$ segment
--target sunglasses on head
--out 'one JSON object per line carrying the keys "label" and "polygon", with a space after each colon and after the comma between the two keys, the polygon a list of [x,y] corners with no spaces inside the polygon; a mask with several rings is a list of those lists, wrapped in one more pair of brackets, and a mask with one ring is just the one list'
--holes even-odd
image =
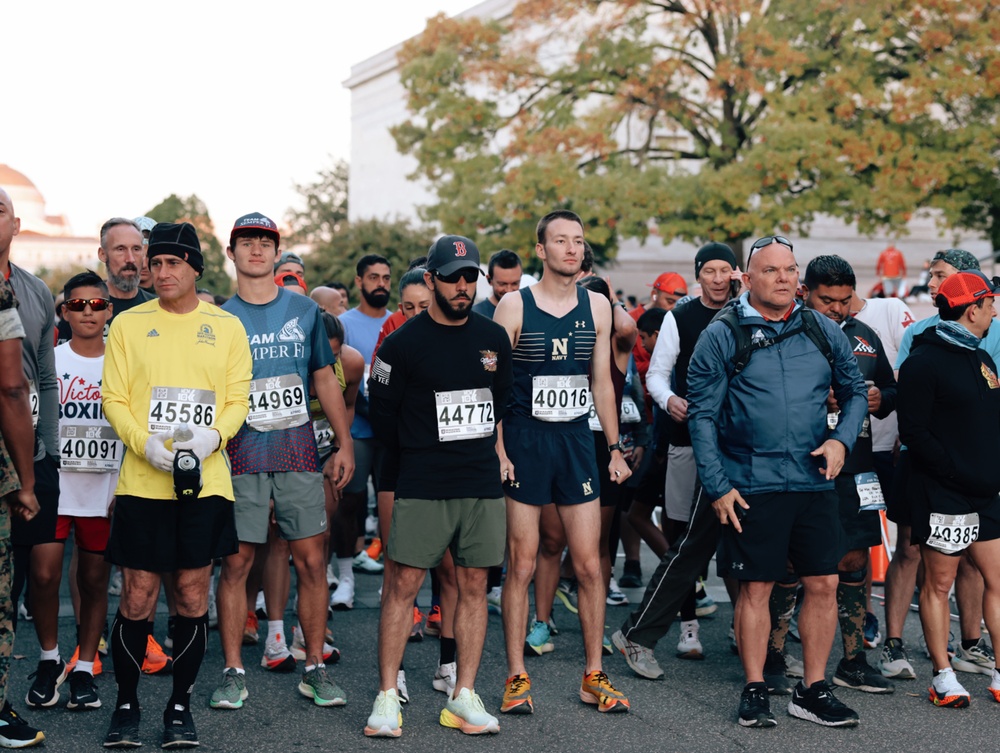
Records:
{"label": "sunglasses on head", "polygon": [[460,279],[464,279],[466,283],[471,284],[476,282],[480,272],[478,268],[472,268],[471,267],[461,269],[448,275],[443,275],[436,270],[433,275],[439,280],[448,284],[456,284]]}
{"label": "sunglasses on head", "polygon": [[754,251],[776,243],[786,246],[791,252],[793,249],[793,245],[788,239],[782,236],[765,236],[755,241],[751,246],[747,258],[747,265]]}
{"label": "sunglasses on head", "polygon": [[83,312],[88,304],[93,311],[102,311],[107,309],[110,304],[109,300],[101,298],[84,299],[82,298],[76,298],[72,299],[68,299],[63,302],[64,307],[70,311],[75,312]]}

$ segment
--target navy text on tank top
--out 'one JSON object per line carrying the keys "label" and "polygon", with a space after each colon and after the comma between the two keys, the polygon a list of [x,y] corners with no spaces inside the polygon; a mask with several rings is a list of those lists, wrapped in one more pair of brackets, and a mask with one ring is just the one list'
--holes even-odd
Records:
{"label": "navy text on tank top", "polygon": [[510,414],[517,417],[533,419],[539,423],[586,424],[588,416],[589,375],[596,335],[588,291],[583,288],[577,288],[577,306],[562,317],[556,317],[537,308],[531,289],[520,290],[523,308],[521,332],[513,354],[514,381],[512,390]]}

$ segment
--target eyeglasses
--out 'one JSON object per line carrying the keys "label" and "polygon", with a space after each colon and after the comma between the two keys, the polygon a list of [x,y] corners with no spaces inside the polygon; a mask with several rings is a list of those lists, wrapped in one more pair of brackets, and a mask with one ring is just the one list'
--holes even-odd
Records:
{"label": "eyeglasses", "polygon": [[448,275],[442,275],[439,271],[434,271],[434,276],[439,280],[448,284],[456,284],[460,279],[464,279],[465,283],[471,284],[475,283],[479,277],[480,271],[478,268],[467,267],[456,271]]}
{"label": "eyeglasses", "polygon": [[68,310],[74,312],[83,312],[88,304],[93,311],[104,311],[109,307],[110,303],[109,299],[97,298],[87,299],[77,298],[72,299],[68,299],[63,302],[63,306]]}
{"label": "eyeglasses", "polygon": [[782,236],[765,236],[755,241],[751,246],[746,260],[748,265],[754,251],[776,243],[786,246],[791,251],[793,251],[793,245],[788,239]]}

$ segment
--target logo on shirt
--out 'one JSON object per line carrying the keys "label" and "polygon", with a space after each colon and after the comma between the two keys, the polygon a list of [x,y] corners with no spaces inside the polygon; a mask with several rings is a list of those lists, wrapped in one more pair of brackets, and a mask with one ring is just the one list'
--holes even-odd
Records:
{"label": "logo on shirt", "polygon": [[495,372],[497,368],[497,352],[488,350],[480,350],[482,357],[480,360],[485,371],[491,372]]}
{"label": "logo on shirt", "polygon": [[568,338],[552,338],[552,347],[551,358],[553,361],[566,360],[568,356]]}
{"label": "logo on shirt", "polygon": [[206,344],[214,347],[216,338],[210,325],[206,324],[199,325],[197,336],[197,344]]}
{"label": "logo on shirt", "polygon": [[990,389],[995,389],[1000,388],[1000,381],[997,376],[985,363],[981,363],[981,372]]}
{"label": "logo on shirt", "polygon": [[877,350],[863,338],[855,335],[854,338],[856,342],[853,350],[854,354],[874,357],[877,356]]}
{"label": "logo on shirt", "polygon": [[373,364],[371,368],[371,378],[379,383],[387,386],[389,384],[391,373],[391,365],[386,363],[376,356]]}
{"label": "logo on shirt", "polygon": [[277,340],[287,342],[292,341],[303,342],[306,340],[304,331],[298,324],[300,318],[296,317],[286,322],[277,336]]}
{"label": "logo on shirt", "polygon": [[904,317],[902,321],[902,327],[904,329],[915,322],[915,320],[910,312],[908,310],[904,312]]}
{"label": "logo on shirt", "polygon": [[580,329],[584,328],[586,325],[586,321],[584,320],[575,320],[574,325],[575,323],[575,328]]}
{"label": "logo on shirt", "polygon": [[147,333],[147,337],[157,337],[160,335],[159,334],[155,328],[154,328]]}
{"label": "logo on shirt", "polygon": [[751,342],[755,344],[760,342],[766,339],[766,336],[761,329],[757,329],[751,336]]}

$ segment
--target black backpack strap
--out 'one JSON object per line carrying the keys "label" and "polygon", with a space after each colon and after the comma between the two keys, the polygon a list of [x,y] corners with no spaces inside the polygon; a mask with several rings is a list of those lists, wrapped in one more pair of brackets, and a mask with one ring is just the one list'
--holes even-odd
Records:
{"label": "black backpack strap", "polygon": [[832,367],[834,363],[834,355],[828,339],[816,319],[817,314],[811,309],[804,307],[801,313],[802,321],[802,328],[807,336],[810,338]]}
{"label": "black backpack strap", "polygon": [[803,307],[800,313],[801,325],[773,337],[751,341],[750,330],[753,325],[745,325],[741,323],[734,305],[728,304],[714,317],[713,321],[722,321],[732,331],[736,344],[735,353],[730,360],[731,368],[728,373],[729,380],[736,377],[745,369],[754,351],[769,347],[793,336],[804,332],[815,345],[832,367],[834,360],[834,355],[829,342],[821,326],[816,320],[816,315],[813,310]]}

